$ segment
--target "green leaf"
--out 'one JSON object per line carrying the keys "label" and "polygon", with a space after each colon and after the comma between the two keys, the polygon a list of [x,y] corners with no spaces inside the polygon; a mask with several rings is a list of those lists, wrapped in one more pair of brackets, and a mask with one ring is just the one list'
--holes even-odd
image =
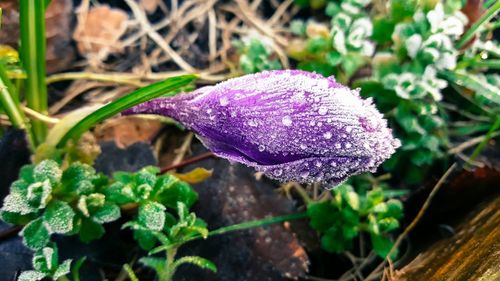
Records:
{"label": "green leaf", "polygon": [[399,227],[399,223],[397,219],[391,217],[387,217],[387,218],[380,219],[378,222],[380,231],[383,232],[389,232],[398,228]]}
{"label": "green leaf", "polygon": [[401,202],[401,201],[395,199],[391,199],[386,202],[387,206],[387,215],[393,217],[397,219],[401,218],[403,215],[403,206]]}
{"label": "green leaf", "polygon": [[81,241],[87,243],[100,238],[104,235],[105,231],[103,226],[102,225],[97,223],[90,219],[86,218],[82,218],[81,223],[79,235]]}
{"label": "green leaf", "polygon": [[46,180],[42,182],[36,182],[28,186],[26,197],[30,205],[34,208],[44,209],[51,199],[52,188],[48,180]]}
{"label": "green leaf", "polygon": [[157,243],[157,239],[155,235],[150,232],[152,231],[143,230],[137,229],[139,230],[134,230],[134,231],[133,235],[135,240],[138,241],[140,247],[145,250],[148,251],[152,249],[156,244]]}
{"label": "green leaf", "polygon": [[163,230],[165,222],[165,206],[159,203],[151,201],[147,201],[139,206],[138,217],[138,222],[149,229],[159,231]]}
{"label": "green leaf", "polygon": [[56,270],[53,275],[53,279],[56,280],[61,277],[66,275],[70,273],[71,266],[72,260],[69,259],[60,264]]}
{"label": "green leaf", "polygon": [[416,0],[391,0],[390,3],[391,11],[390,9],[392,19],[394,19],[396,23],[402,21],[406,18],[410,18],[415,13],[417,6],[418,1]]}
{"label": "green leaf", "polygon": [[39,250],[34,254],[33,261],[32,261],[34,269],[35,269],[40,272],[44,273],[51,276],[51,272],[57,267],[58,261],[58,256],[57,247],[53,246],[51,247],[43,247],[45,248]]}
{"label": "green leaf", "polygon": [[346,77],[349,78],[356,73],[356,72],[360,67],[364,65],[365,61],[365,59],[360,55],[356,53],[350,53],[345,56],[342,60],[342,67],[344,70]]}
{"label": "green leaf", "polygon": [[46,181],[44,180],[49,180],[49,181],[51,185],[55,185],[59,183],[61,179],[62,173],[58,163],[52,160],[45,160],[36,165],[33,171],[33,175],[34,181],[41,182]]}
{"label": "green leaf", "polygon": [[23,271],[19,276],[17,280],[18,281],[37,281],[41,280],[46,277],[46,273],[45,275],[44,273],[32,270],[28,270],[30,271]]}
{"label": "green leaf", "polygon": [[325,233],[321,238],[321,244],[323,249],[328,252],[335,253],[339,253],[349,249],[352,247],[352,240],[346,239],[343,235],[342,230],[337,226],[333,226],[325,232]]}
{"label": "green leaf", "polygon": [[311,38],[307,41],[307,45],[306,48],[308,52],[314,54],[321,53],[327,51],[331,48],[331,44],[330,40],[327,39],[329,38],[319,37],[313,37],[315,38]]}
{"label": "green leaf", "polygon": [[166,262],[164,258],[150,257],[143,257],[139,259],[139,262],[145,266],[149,267],[155,270],[158,276],[161,276],[161,272],[162,274],[164,267],[165,269],[165,262]]}
{"label": "green leaf", "polygon": [[322,231],[323,232],[327,230],[336,223],[338,216],[338,209],[328,201],[323,202],[313,203],[308,205],[307,214],[310,219],[310,224],[312,228],[318,231]]}
{"label": "green leaf", "polygon": [[71,164],[63,173],[61,181],[62,183],[64,192],[69,193],[74,193],[78,195],[87,195],[94,192],[94,186],[91,181],[97,178],[94,168],[89,165],[81,163],[76,162]]}
{"label": "green leaf", "polygon": [[373,24],[373,33],[372,38],[376,43],[381,44],[391,42],[392,38],[391,37],[393,33],[395,26],[394,22],[390,19],[384,16],[382,16],[375,19]]}
{"label": "green leaf", "polygon": [[326,54],[326,61],[329,65],[334,66],[336,66],[342,62],[342,55],[339,53],[335,51],[331,51]]}
{"label": "green leaf", "polygon": [[179,180],[173,176],[169,175],[165,175],[158,178],[155,188],[157,195],[155,196],[155,200],[170,208],[175,209],[177,208],[177,202],[182,202],[189,208],[197,201],[198,197],[197,193],[194,191],[190,185],[184,182]]}
{"label": "green leaf", "polygon": [[196,256],[186,256],[178,259],[174,262],[173,267],[175,269],[182,264],[187,263],[195,265],[204,269],[207,269],[215,273],[217,272],[217,269],[214,263],[204,258]]}
{"label": "green leaf", "polygon": [[[373,248],[376,254],[383,258],[385,258],[388,254],[394,244],[391,239],[388,238],[384,236],[378,235],[372,233],[370,236]],[[396,253],[393,258],[398,255]]]}
{"label": "green leaf", "polygon": [[[3,217],[5,212],[21,215],[25,215],[33,213],[37,211],[37,208],[32,207],[27,200],[26,196],[19,192],[12,192],[5,197],[2,208],[1,209]],[[15,223],[14,221],[10,223]]]}
{"label": "green leaf", "polygon": [[73,221],[75,214],[73,210],[68,203],[62,201],[54,200],[47,205],[47,208],[44,213],[44,219],[46,226],[50,233],[57,233],[64,234],[73,231]]}
{"label": "green leaf", "polygon": [[118,219],[121,216],[120,209],[116,204],[106,202],[103,206],[92,215],[92,219],[96,222],[102,224],[114,221]]}
{"label": "green leaf", "polygon": [[367,193],[366,197],[368,202],[370,206],[374,206],[383,202],[384,198],[383,190],[379,188],[375,188]]}
{"label": "green leaf", "polygon": [[22,238],[23,236],[23,241],[26,246],[32,249],[37,250],[43,248],[49,242],[50,236],[49,232],[46,227],[42,218],[39,218],[34,220],[25,226],[21,233]]}
{"label": "green leaf", "polygon": [[169,95],[174,95],[173,91],[194,81],[197,77],[196,75],[184,75],[182,76],[173,77],[137,90],[130,94],[120,98],[102,107],[84,118],[67,132],[58,144],[58,147],[64,146],[68,140],[78,138],[86,131],[93,127],[96,124],[114,115],[134,106],[157,97]]}

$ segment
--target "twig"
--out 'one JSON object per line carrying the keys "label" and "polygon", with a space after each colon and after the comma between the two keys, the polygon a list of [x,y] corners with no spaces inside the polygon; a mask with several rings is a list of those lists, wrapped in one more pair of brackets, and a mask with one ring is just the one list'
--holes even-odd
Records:
{"label": "twig", "polygon": [[165,51],[180,68],[184,70],[193,73],[197,71],[190,65],[181,57],[166,43],[158,32],[156,32],[149,22],[144,13],[140,8],[138,4],[132,0],[125,0],[125,1],[132,11],[136,19],[141,23],[141,27],[146,31],[148,36]]}
{"label": "twig", "polygon": [[365,281],[374,280],[380,275],[380,272],[384,267],[387,261],[390,260],[390,257],[399,246],[405,237],[414,229],[421,219],[427,210],[430,205],[432,200],[446,180],[456,167],[457,163],[453,163],[435,185],[424,203],[416,216],[404,231],[400,234],[392,247],[388,253],[386,258],[366,277]]}
{"label": "twig", "polygon": [[0,232],[0,242],[6,240],[15,236],[21,231],[22,227],[23,226],[13,226],[11,227],[6,229]]}
{"label": "twig", "polygon": [[32,109],[25,106],[22,106],[22,109],[26,114],[27,115],[33,118],[41,121],[47,123],[52,124],[56,124],[60,121],[59,120],[58,118],[54,118],[40,113]]}
{"label": "twig", "polygon": [[190,158],[183,161],[175,165],[170,165],[165,167],[161,169],[160,174],[162,174],[170,170],[171,170],[186,166],[200,161],[214,157],[216,155],[211,152],[207,152],[207,153],[202,154],[195,157]]}
{"label": "twig", "polygon": [[91,80],[105,82],[110,82],[129,85],[136,87],[142,87],[147,84],[141,82],[137,80],[139,78],[138,75],[131,75],[124,73],[104,73],[82,72],[68,72],[66,73],[62,73],[54,74],[46,78],[46,83],[49,84],[62,81],[71,80]]}
{"label": "twig", "polygon": [[[466,149],[482,142],[483,140],[487,139],[487,136],[480,136],[473,138],[466,141],[448,150],[447,154],[456,154],[461,152]],[[500,136],[500,130],[499,132],[495,132],[491,134],[489,138],[494,138]]]}
{"label": "twig", "polygon": [[191,131],[185,138],[182,145],[176,151],[177,154],[173,161],[172,160],[171,166],[176,165],[182,162],[183,158],[185,157],[186,153],[190,147],[194,135]]}

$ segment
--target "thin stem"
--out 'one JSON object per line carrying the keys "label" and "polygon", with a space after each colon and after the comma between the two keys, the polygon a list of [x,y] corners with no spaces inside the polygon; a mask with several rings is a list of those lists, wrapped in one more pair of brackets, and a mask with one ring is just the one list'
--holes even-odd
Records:
{"label": "thin stem", "polygon": [[179,247],[173,247],[175,248],[168,249],[166,252],[166,261],[164,270],[162,276],[160,276],[160,280],[163,281],[171,281],[175,272],[175,256],[177,252],[178,248]]}
{"label": "thin stem", "polygon": [[[27,76],[25,83],[27,105],[32,109],[46,115],[48,108],[48,102],[47,89],[45,81],[46,72],[45,57],[46,48],[45,33],[45,1],[33,0],[20,0],[20,17],[21,47],[20,52],[23,66],[26,70]],[[37,120],[32,120],[32,130],[34,138],[34,144],[35,146],[43,142],[47,134],[47,126],[44,122]]]}
{"label": "thin stem", "polygon": [[135,274],[133,270],[130,266],[129,264],[125,264],[124,263],[123,268],[127,273],[128,274],[131,281],[139,281],[138,277]]}
{"label": "thin stem", "polygon": [[25,129],[28,136],[29,142],[33,149],[33,137],[31,132],[28,128],[27,120],[22,110],[21,104],[18,99],[17,89],[15,87],[8,78],[6,73],[4,69],[4,65],[0,63],[0,104],[3,108],[5,112],[8,116],[11,123],[15,128]]}
{"label": "thin stem", "polygon": [[62,276],[57,279],[59,281],[72,281],[66,276]]}
{"label": "thin stem", "polygon": [[[307,218],[307,212],[302,212],[300,213],[296,213],[273,217],[249,221],[220,228],[209,232],[208,237],[219,235],[231,232],[255,228],[268,225],[282,222],[302,219]],[[176,242],[172,244],[158,247],[150,251],[150,254],[153,254],[176,247],[180,247],[184,243],[202,238],[203,238],[199,233],[198,235],[187,238]]]}
{"label": "thin stem", "polygon": [[208,152],[203,154],[202,154],[182,161],[182,162],[172,165],[166,166],[165,167],[161,169],[160,174],[166,173],[167,171],[176,169],[182,167],[207,159],[214,157],[216,157],[212,152]]}
{"label": "thin stem", "polygon": [[433,199],[443,184],[456,167],[458,165],[454,162],[443,175],[436,184],[431,191],[429,195],[416,216],[412,221],[406,228],[398,237],[394,244],[388,253],[386,259],[381,263],[366,277],[365,281],[376,280],[378,276],[380,271],[384,268],[386,262],[390,260],[393,253],[398,248],[401,243],[407,236],[416,226],[420,221],[429,207]]}
{"label": "thin stem", "polygon": [[66,73],[62,73],[54,74],[46,78],[46,83],[49,84],[57,82],[65,81],[70,80],[92,80],[104,82],[112,82],[122,84],[130,85],[136,87],[141,87],[145,86],[145,84],[132,78],[130,75],[124,74],[106,74],[87,72],[68,72]]}
{"label": "thin stem", "polygon": [[497,1],[494,5],[489,8],[470,28],[460,39],[457,43],[457,49],[461,49],[462,48],[472,39],[475,34],[480,28],[481,26],[491,20],[496,14],[500,9],[500,1]]}

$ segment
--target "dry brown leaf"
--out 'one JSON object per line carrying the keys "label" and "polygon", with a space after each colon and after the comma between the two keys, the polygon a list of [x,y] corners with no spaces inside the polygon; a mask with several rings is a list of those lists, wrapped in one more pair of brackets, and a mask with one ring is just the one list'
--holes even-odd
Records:
{"label": "dry brown leaf", "polygon": [[204,168],[198,167],[186,173],[174,173],[175,176],[181,180],[187,182],[191,184],[196,184],[201,182],[208,178],[212,175],[213,171],[214,170],[208,170]]}
{"label": "dry brown leaf", "polygon": [[78,18],[78,23],[74,33],[73,37],[77,44],[78,49],[81,54],[87,56],[96,56],[103,60],[111,53],[121,52],[122,48],[119,42],[120,37],[125,33],[127,24],[128,16],[123,10],[110,7],[106,5],[101,5],[99,6],[93,7],[85,14],[80,14]]}
{"label": "dry brown leaf", "polygon": [[128,146],[136,142],[150,142],[154,135],[159,131],[162,126],[161,121],[151,119],[144,119],[132,116],[126,117],[108,120],[102,124],[97,126],[94,132],[98,141],[115,141],[118,147],[123,148]]}
{"label": "dry brown leaf", "polygon": [[51,0],[45,14],[46,22],[46,31],[47,43],[46,58],[47,72],[50,73],[58,72],[68,68],[75,57],[75,51],[72,45],[72,37],[71,39],[72,27],[71,23],[74,15],[73,10],[73,0]]}

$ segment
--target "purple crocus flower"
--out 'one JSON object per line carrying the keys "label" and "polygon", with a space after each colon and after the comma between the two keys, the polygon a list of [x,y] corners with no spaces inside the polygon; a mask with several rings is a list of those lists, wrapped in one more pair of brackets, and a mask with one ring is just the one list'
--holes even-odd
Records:
{"label": "purple crocus flower", "polygon": [[149,101],[126,111],[125,114],[158,114],[172,117],[196,133],[205,146],[218,156],[243,163],[265,173],[269,177],[283,181],[296,181],[305,183],[320,182],[336,185],[352,175],[367,171],[374,172],[380,164],[391,156],[400,145],[399,140],[395,139],[387,126],[387,122],[377,110],[370,99],[363,100],[359,95],[359,90],[352,90],[338,83],[332,78],[326,78],[318,74],[297,70],[277,70],[242,76],[211,86],[204,87],[190,93]]}

